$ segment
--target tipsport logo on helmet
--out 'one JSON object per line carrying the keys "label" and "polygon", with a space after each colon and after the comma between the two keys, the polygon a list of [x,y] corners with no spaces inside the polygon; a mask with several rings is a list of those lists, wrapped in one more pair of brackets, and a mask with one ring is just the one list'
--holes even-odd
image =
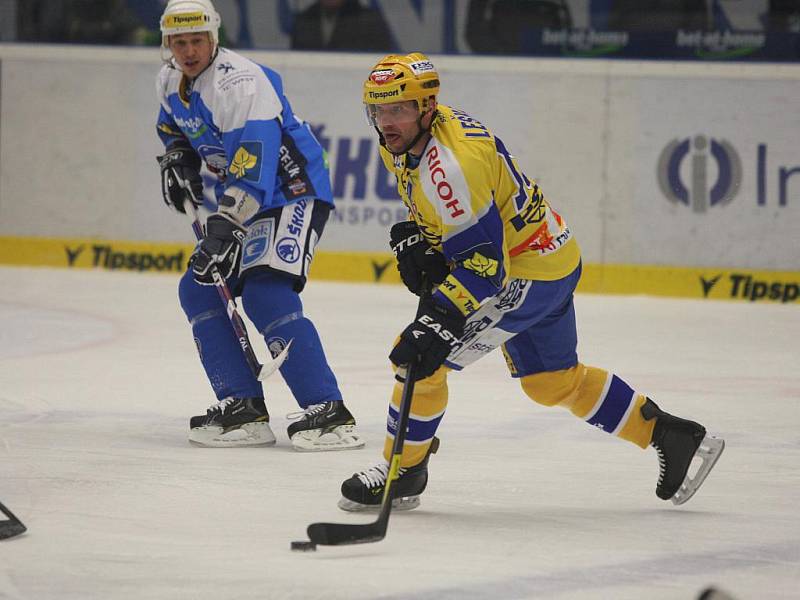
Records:
{"label": "tipsport logo on helmet", "polygon": [[201,12],[191,12],[193,13],[188,13],[165,15],[164,20],[164,27],[170,29],[201,26],[208,22],[208,18]]}
{"label": "tipsport logo on helmet", "polygon": [[[659,157],[657,169],[658,184],[665,197],[673,203],[690,206],[695,213],[704,213],[711,207],[728,205],[736,196],[741,186],[742,174],[741,160],[735,148],[725,140],[708,139],[702,135],[697,135],[692,139],[672,140],[662,151]],[[709,166],[712,162],[716,164],[717,176],[715,181],[708,182]],[[682,172],[688,175],[688,186],[682,178]],[[685,160],[689,161],[688,169],[682,167]]]}
{"label": "tipsport logo on helmet", "polygon": [[388,98],[397,97],[400,95],[401,88],[396,88],[392,90],[382,91],[369,91],[368,94],[369,98],[375,100],[380,100]]}

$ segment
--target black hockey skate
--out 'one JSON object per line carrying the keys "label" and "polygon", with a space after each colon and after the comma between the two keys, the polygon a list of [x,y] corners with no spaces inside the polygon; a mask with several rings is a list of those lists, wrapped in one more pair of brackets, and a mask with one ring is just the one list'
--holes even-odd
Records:
{"label": "black hockey skate", "polygon": [[334,401],[312,405],[301,412],[289,414],[287,418],[301,417],[288,426],[287,433],[294,449],[298,451],[319,451],[357,449],[364,447],[364,441],[357,435],[355,427],[356,423],[354,418],[342,401]]}
{"label": "black hockey skate", "polygon": [[205,415],[191,417],[189,440],[194,444],[206,447],[231,447],[266,446],[275,444],[276,439],[269,425],[269,416],[263,398],[226,398],[211,405]]}
{"label": "black hockey skate", "polygon": [[[670,500],[677,505],[685,503],[696,493],[716,463],[724,449],[724,440],[706,434],[706,429],[698,423],[673,416],[663,411],[651,400],[647,399],[640,411],[645,420],[657,419],[650,444],[655,448],[658,454],[660,471],[656,491],[657,496],[664,500]],[[693,477],[689,473],[689,469],[694,458],[699,458],[702,462]]]}
{"label": "black hockey skate", "polygon": [[[353,512],[380,509],[389,468],[389,464],[384,461],[375,466],[355,474],[343,482],[341,487],[342,497],[338,504],[340,509]],[[428,481],[428,470],[427,466],[430,455],[437,452],[439,445],[439,439],[434,437],[427,454],[421,463],[411,467],[399,469],[399,477],[392,485],[391,491],[393,499],[392,506],[394,510],[410,510],[416,508],[420,502],[419,497],[425,489]]]}

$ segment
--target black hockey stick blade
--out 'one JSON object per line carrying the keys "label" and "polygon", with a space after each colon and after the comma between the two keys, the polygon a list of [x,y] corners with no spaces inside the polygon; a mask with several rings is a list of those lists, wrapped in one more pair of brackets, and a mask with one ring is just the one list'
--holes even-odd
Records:
{"label": "black hockey stick blade", "polygon": [[399,419],[392,452],[392,458],[387,478],[379,517],[375,522],[363,524],[324,523],[313,523],[307,527],[307,535],[312,542],[319,545],[346,545],[381,541],[386,535],[394,497],[395,488],[394,484],[399,475],[400,461],[403,449],[416,376],[416,364],[408,366],[399,409]]}
{"label": "black hockey stick blade", "polygon": [[9,510],[0,502],[0,513],[9,518],[6,520],[0,520],[0,540],[11,538],[19,535],[23,533],[27,530],[26,526]]}
{"label": "black hockey stick blade", "polygon": [[371,543],[381,541],[386,535],[391,507],[390,500],[381,507],[380,515],[376,521],[369,523],[361,524],[328,523],[320,522],[310,524],[307,528],[307,534],[310,540],[319,545],[348,545],[364,543]]}
{"label": "black hockey stick blade", "polygon": [[386,535],[386,526],[379,521],[365,524],[313,523],[307,527],[307,534],[310,540],[318,545],[348,545],[381,541]]}

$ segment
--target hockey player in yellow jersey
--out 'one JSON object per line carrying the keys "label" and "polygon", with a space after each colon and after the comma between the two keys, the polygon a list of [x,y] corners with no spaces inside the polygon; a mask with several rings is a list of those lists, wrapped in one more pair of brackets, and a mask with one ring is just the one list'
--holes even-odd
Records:
{"label": "hockey player in yellow jersey", "polygon": [[[527,177],[500,138],[478,120],[460,110],[438,103],[439,75],[430,60],[421,53],[386,56],[375,65],[362,87],[367,117],[379,136],[381,156],[387,169],[396,176],[399,194],[409,211],[409,220],[393,225],[389,236],[404,284],[421,298],[416,318],[402,333],[389,354],[397,375],[389,411],[384,460],[344,481],[339,506],[346,511],[379,508],[387,477],[406,367],[414,361],[417,375],[398,478],[392,487],[395,509],[415,508],[428,481],[428,459],[440,444],[435,435],[448,403],[447,374],[452,370],[461,370],[500,346],[512,377],[519,379],[523,392],[539,405],[564,407],[581,420],[643,448],[655,447],[660,468],[656,494],[679,505],[689,499],[701,485],[724,449],[724,440],[707,435],[703,425],[668,414],[616,374],[579,362],[573,295],[581,273],[580,249],[566,221],[551,205],[535,181]],[[695,457],[702,463],[692,476],[688,468]]]}

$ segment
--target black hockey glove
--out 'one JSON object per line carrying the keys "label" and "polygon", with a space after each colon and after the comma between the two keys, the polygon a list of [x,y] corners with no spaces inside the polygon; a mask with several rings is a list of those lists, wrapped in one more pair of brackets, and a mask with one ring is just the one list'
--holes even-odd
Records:
{"label": "black hockey glove", "polygon": [[439,305],[432,298],[428,297],[421,301],[416,320],[401,333],[400,339],[389,355],[390,360],[397,366],[404,366],[417,361],[416,380],[431,376],[444,362],[449,354],[460,347],[459,339],[463,334],[466,318],[454,309]]}
{"label": "black hockey glove", "polygon": [[422,287],[423,277],[432,285],[438,285],[446,278],[450,271],[444,255],[430,247],[414,221],[405,221],[394,224],[390,231],[390,245],[397,260],[397,267],[403,282],[410,291],[419,296],[423,292]]}
{"label": "black hockey glove", "polygon": [[202,203],[203,191],[203,182],[200,174],[201,158],[188,142],[181,140],[170,145],[164,154],[157,157],[161,171],[162,196],[166,204],[181,213],[185,213],[184,202],[193,200],[186,188],[187,185],[194,196],[194,203],[196,207]]}
{"label": "black hockey glove", "polygon": [[206,224],[206,235],[195,250],[190,260],[190,264],[195,281],[203,285],[214,285],[212,270],[215,266],[224,279],[230,278],[238,269],[241,252],[241,246],[245,236],[246,229],[225,215],[217,213],[208,217]]}

